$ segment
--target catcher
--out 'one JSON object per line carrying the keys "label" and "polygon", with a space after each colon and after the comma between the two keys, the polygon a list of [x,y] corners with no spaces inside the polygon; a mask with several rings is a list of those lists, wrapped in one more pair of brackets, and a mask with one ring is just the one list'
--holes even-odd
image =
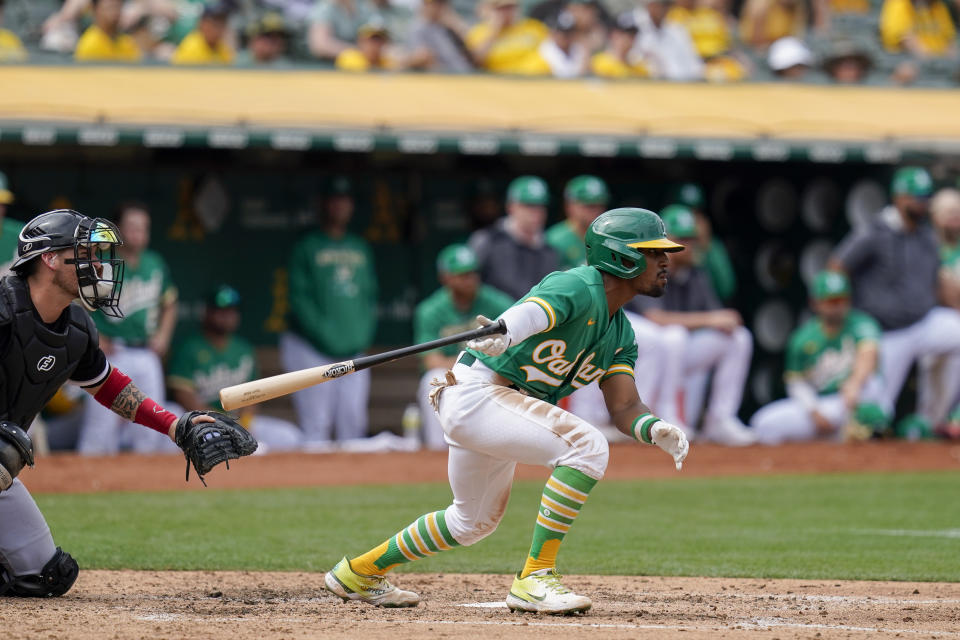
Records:
{"label": "catcher", "polygon": [[114,248],[122,242],[115,225],[101,218],[92,219],[71,210],[55,210],[37,216],[21,230],[12,274],[0,279],[0,492],[0,596],[40,597],[61,596],[71,588],[80,572],[76,561],[54,544],[50,530],[27,489],[16,476],[25,465],[33,465],[33,446],[26,432],[36,415],[62,384],[69,381],[79,385],[101,403],[123,417],[167,435],[186,453],[188,478],[191,463],[201,479],[218,463],[254,453],[258,442],[228,416],[212,412],[192,411],[178,418],[144,395],[126,375],[110,365],[100,347],[96,327],[87,312],[98,309],[111,316],[121,315],[117,305],[123,277],[123,261],[114,256]]}

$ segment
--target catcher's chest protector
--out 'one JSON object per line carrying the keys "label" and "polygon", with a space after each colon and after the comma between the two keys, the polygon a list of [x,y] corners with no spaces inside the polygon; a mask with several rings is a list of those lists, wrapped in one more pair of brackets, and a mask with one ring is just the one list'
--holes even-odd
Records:
{"label": "catcher's chest protector", "polygon": [[9,325],[11,333],[9,342],[0,362],[0,418],[14,422],[26,430],[42,407],[70,377],[93,338],[92,320],[75,304],[68,308],[69,319],[62,333],[49,329],[36,317],[25,280],[9,275],[0,280],[0,323]]}

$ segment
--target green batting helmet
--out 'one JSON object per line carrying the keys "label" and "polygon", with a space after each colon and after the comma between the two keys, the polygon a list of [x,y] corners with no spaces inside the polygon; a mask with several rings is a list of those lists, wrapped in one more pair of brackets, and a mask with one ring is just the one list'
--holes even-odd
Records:
{"label": "green batting helmet", "polygon": [[521,176],[514,179],[510,184],[507,191],[507,200],[510,202],[517,202],[522,204],[531,205],[545,206],[549,204],[549,190],[545,182],[541,178],[534,176]]}
{"label": "green batting helmet", "polygon": [[933,191],[933,180],[927,170],[921,167],[911,166],[899,168],[894,175],[891,184],[891,191],[892,195],[907,195],[922,198],[930,197]]}
{"label": "green batting helmet", "polygon": [[609,201],[610,197],[607,186],[603,180],[595,176],[589,175],[582,175],[574,178],[567,184],[564,193],[565,200],[591,205],[604,205]]}
{"label": "green batting helmet", "polygon": [[[587,264],[618,277],[625,278],[632,278],[644,272],[646,268],[646,257],[638,249],[651,248],[674,252],[684,250],[683,246],[667,239],[663,221],[653,211],[637,208],[617,208],[603,213],[594,220],[588,229],[585,237]],[[624,260],[629,261],[632,265],[625,264]]]}

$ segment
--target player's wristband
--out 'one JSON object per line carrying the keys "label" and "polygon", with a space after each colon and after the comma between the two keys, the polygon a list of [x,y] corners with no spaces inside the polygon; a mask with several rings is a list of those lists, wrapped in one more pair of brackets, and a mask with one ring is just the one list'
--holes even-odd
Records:
{"label": "player's wristband", "polygon": [[165,409],[150,398],[145,398],[138,408],[134,420],[137,423],[164,434],[167,435],[170,427],[177,419],[175,415]]}
{"label": "player's wristband", "polygon": [[652,426],[657,422],[661,421],[661,419],[648,412],[640,415],[632,422],[630,430],[634,438],[648,444],[653,444],[650,433]]}

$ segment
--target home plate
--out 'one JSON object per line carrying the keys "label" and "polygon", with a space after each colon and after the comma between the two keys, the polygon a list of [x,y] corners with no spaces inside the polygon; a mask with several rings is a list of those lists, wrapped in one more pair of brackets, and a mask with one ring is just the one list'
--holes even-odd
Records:
{"label": "home plate", "polygon": [[506,608],[506,604],[505,601],[494,601],[496,602],[491,602],[469,603],[456,605],[460,607],[479,608]]}

